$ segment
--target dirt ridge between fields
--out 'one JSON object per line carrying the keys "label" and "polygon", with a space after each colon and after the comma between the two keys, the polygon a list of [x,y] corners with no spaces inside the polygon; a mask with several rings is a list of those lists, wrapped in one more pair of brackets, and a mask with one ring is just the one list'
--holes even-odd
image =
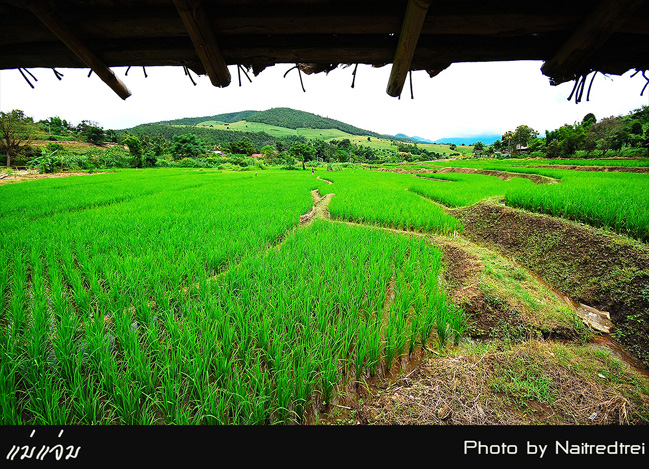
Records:
{"label": "dirt ridge between fields", "polygon": [[427,169],[409,170],[398,168],[379,168],[378,171],[399,173],[404,174],[414,174],[412,175],[437,173],[441,174],[450,173],[477,174],[492,176],[497,177],[503,181],[507,181],[516,177],[522,178],[530,180],[536,184],[547,184],[560,183],[560,180],[546,176],[535,174],[482,169],[459,167],[443,167],[438,169]]}

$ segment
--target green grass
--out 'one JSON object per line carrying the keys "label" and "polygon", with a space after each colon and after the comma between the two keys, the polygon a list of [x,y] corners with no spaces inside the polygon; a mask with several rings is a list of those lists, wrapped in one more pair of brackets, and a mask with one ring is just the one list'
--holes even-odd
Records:
{"label": "green grass", "polygon": [[226,123],[215,121],[206,121],[197,125],[201,127],[208,127],[217,130],[227,130],[249,132],[264,132],[272,136],[279,138],[294,136],[302,136],[310,140],[319,138],[325,140],[348,138],[354,138],[351,134],[335,129],[308,129],[304,128],[292,129],[261,123],[243,121],[239,121],[231,123]]}
{"label": "green grass", "polygon": [[[341,385],[387,372],[402,358],[423,344],[441,347],[457,342],[467,327],[463,311],[450,303],[439,283],[442,252],[425,237],[388,232],[377,227],[451,235],[462,230],[461,224],[427,197],[455,207],[474,203],[484,197],[521,195],[539,204],[554,200],[558,215],[568,216],[565,200],[574,208],[589,207],[594,214],[621,214],[625,230],[646,224],[646,174],[562,172],[560,184],[538,185],[519,177],[506,182],[494,177],[470,174],[441,174],[448,182],[420,179],[412,175],[363,170],[318,172],[334,184],[326,184],[307,171],[220,172],[208,170],[152,169],[19,183],[0,187],[0,222],[5,238],[0,249],[0,262],[7,267],[0,272],[0,406],[3,424],[259,424],[303,422],[312,407],[334,402]],[[506,285],[513,297],[540,315],[546,311],[523,273],[484,259],[486,275]],[[518,367],[497,384],[501,392],[545,402],[553,392],[533,368],[520,375]],[[311,190],[318,188],[322,194],[334,193],[329,207],[332,218],[298,228],[300,216],[312,208]],[[346,220],[375,226],[351,226]],[[497,299],[499,291],[484,289]],[[620,203],[606,212],[608,202]]]}
{"label": "green grass", "polygon": [[[262,171],[256,176],[251,173],[223,173],[212,171],[144,170],[58,180],[1,187],[6,208],[1,219],[8,238],[0,250],[0,258],[7,267],[0,276],[0,400],[2,424],[261,424],[303,421],[310,406],[333,401],[341,383],[380,372],[420,344],[436,342],[435,328],[451,332],[454,341],[464,330],[462,312],[451,308],[438,284],[442,252],[423,239],[321,220],[295,231],[300,216],[312,208],[309,191],[322,184],[308,172]],[[394,301],[385,302],[388,286],[394,277]],[[128,188],[132,189],[127,198],[115,197]],[[8,209],[22,202],[21,211]]]}
{"label": "green grass", "polygon": [[[532,158],[508,158],[504,159],[484,158],[458,158],[451,161],[435,161],[424,163],[408,163],[400,166],[414,166],[422,168],[461,167],[495,170],[512,171],[516,168],[520,169],[525,168],[531,169],[538,166],[560,166],[564,165],[573,166],[598,166],[621,167],[644,167],[649,166],[649,158],[629,160],[599,159],[554,159]],[[456,147],[459,149],[465,150],[473,147]]]}
{"label": "green grass", "polygon": [[[272,136],[279,138],[294,136],[301,136],[309,140],[321,139],[326,141],[348,139],[354,144],[368,146],[376,150],[397,150],[396,145],[390,139],[372,137],[353,135],[337,129],[321,129],[301,128],[293,129],[262,123],[239,121],[231,123],[227,123],[218,121],[203,121],[196,126],[211,128],[217,130],[226,130],[248,132],[264,132]],[[449,155],[455,151],[465,156],[472,154],[472,146],[458,146],[456,150],[451,150],[449,145],[433,144],[417,144],[418,147],[424,149],[442,154]]]}
{"label": "green grass", "polygon": [[[532,181],[522,178],[514,178],[504,181],[494,176],[475,174],[447,173],[443,174],[425,173],[409,185],[411,191],[451,207],[468,206],[488,197],[503,196],[510,191],[517,189],[523,191],[532,190],[535,185]],[[442,179],[445,181],[437,181],[433,179]]]}
{"label": "green grass", "polygon": [[[572,164],[576,162],[561,160],[522,160],[510,159],[499,162],[483,160],[465,160],[398,165],[410,169],[453,167],[461,167],[545,176],[559,180],[559,184],[536,184],[522,178],[515,177],[508,181],[503,181],[493,176],[474,174],[446,173],[422,173],[415,183],[410,186],[410,190],[451,207],[467,206],[491,196],[504,197],[507,205],[577,221],[608,230],[646,242],[649,238],[649,185],[649,175],[644,173],[583,171],[551,168],[535,168],[531,166],[542,164]],[[600,163],[612,166],[639,167],[645,166],[649,160],[599,160]],[[451,182],[434,181],[434,179],[443,179]],[[432,179],[427,182],[423,178]],[[590,161],[584,164],[594,164]]]}
{"label": "green grass", "polygon": [[570,219],[613,231],[646,242],[649,238],[649,174],[623,173],[575,172],[565,171],[561,174],[561,184],[538,185],[533,188],[518,188],[508,191],[505,198],[509,205],[537,212]]}
{"label": "green grass", "polygon": [[432,203],[420,197],[409,190],[415,180],[412,175],[380,172],[368,170],[351,170],[327,173],[324,177],[334,182],[334,184],[320,186],[321,193],[336,193],[329,206],[331,216],[337,219],[362,223],[369,223],[385,227],[412,231],[446,233],[461,232],[462,226],[457,220]]}

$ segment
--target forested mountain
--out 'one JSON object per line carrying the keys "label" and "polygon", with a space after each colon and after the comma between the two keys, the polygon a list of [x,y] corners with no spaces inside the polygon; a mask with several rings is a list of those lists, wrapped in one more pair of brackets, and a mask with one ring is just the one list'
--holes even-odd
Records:
{"label": "forested mountain", "polygon": [[306,138],[299,136],[286,136],[281,138],[270,135],[264,132],[246,132],[240,131],[218,130],[205,127],[193,127],[189,128],[180,126],[157,124],[144,124],[117,132],[120,139],[129,134],[137,136],[142,139],[146,138],[151,140],[155,140],[161,138],[168,141],[172,140],[174,136],[179,136],[187,134],[194,134],[204,143],[211,146],[213,145],[224,146],[230,143],[236,142],[245,137],[249,139],[257,148],[261,148],[266,145],[274,145],[280,148],[289,148],[293,142],[297,142],[306,143]]}
{"label": "forested mountain", "polygon": [[395,138],[391,136],[383,136],[373,131],[365,130],[337,120],[324,117],[312,113],[286,108],[273,108],[265,111],[254,111],[250,110],[244,111],[220,114],[212,116],[192,117],[158,122],[154,124],[181,125],[194,126],[207,121],[218,121],[228,123],[243,121],[261,123],[291,129],[305,128],[316,129],[336,129],[354,135],[362,136]]}
{"label": "forested mountain", "polygon": [[243,111],[219,114],[213,116],[193,117],[183,118],[166,121],[160,121],[153,124],[170,125],[183,125],[194,126],[206,121],[219,121],[227,123],[236,122],[242,120],[247,120],[248,117],[259,112],[260,111],[249,110]]}
{"label": "forested mountain", "polygon": [[378,133],[367,130],[361,129],[346,123],[307,112],[286,108],[275,108],[264,111],[258,112],[244,119],[249,122],[255,122],[293,129],[301,128],[322,129],[336,129],[355,135],[375,137],[379,137]]}

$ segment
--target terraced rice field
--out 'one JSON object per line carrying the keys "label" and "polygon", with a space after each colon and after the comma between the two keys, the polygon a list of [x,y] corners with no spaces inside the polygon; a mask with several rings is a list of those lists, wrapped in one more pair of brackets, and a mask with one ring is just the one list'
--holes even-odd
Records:
{"label": "terraced rice field", "polygon": [[[589,179],[562,173],[561,184],[541,185],[518,177],[507,182],[489,175],[444,174],[441,181],[400,174],[362,170],[320,173],[323,179],[302,171],[225,172],[196,170],[153,169],[19,183],[1,187],[0,224],[3,235],[0,260],[5,267],[0,273],[0,409],[3,424],[249,424],[304,423],[317,409],[328,408],[345,386],[389,374],[391,368],[418,349],[443,349],[459,344],[469,328],[464,309],[453,302],[443,278],[442,250],[434,237],[457,238],[464,228],[443,206],[468,206],[490,196],[534,210],[548,211],[544,201],[551,199],[552,215],[571,216],[645,239],[648,221],[639,204],[647,203],[646,177]],[[586,196],[582,184],[595,184],[599,189]],[[327,211],[311,209],[322,200],[330,201]]]}

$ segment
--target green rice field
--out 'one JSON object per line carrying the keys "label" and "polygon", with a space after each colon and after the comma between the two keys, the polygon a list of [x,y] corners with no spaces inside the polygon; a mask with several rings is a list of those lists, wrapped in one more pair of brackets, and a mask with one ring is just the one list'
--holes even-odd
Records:
{"label": "green rice field", "polygon": [[[2,233],[0,284],[0,413],[3,425],[24,424],[281,424],[306,422],[315,410],[332,402],[345,386],[388,374],[400,359],[423,347],[442,349],[458,343],[468,329],[464,311],[452,303],[440,275],[444,268],[441,249],[427,235],[454,237],[462,234],[463,225],[443,208],[472,205],[488,197],[499,197],[511,206],[576,220],[645,241],[649,238],[649,175],[533,169],[560,179],[558,184],[537,184],[521,177],[505,181],[489,175],[455,173],[415,175],[363,170],[324,172],[270,170],[235,172],[159,168],[40,180],[0,186],[0,226]],[[317,189],[320,195],[332,194],[327,216],[302,225],[299,219],[315,205],[310,192]]]}

